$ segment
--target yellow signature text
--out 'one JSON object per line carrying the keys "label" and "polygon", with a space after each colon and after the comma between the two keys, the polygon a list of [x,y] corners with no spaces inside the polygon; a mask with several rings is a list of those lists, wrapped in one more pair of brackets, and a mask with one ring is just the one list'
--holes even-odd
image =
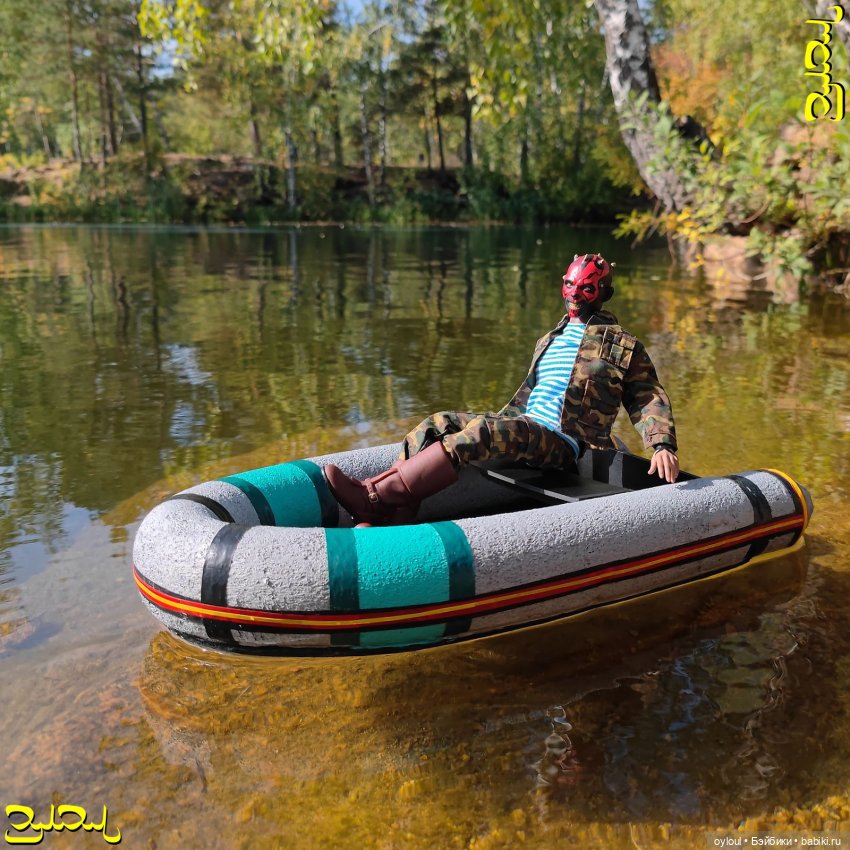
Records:
{"label": "yellow signature text", "polygon": [[813,39],[807,42],[804,56],[805,76],[820,79],[820,90],[809,93],[805,101],[804,114],[806,121],[812,121],[827,117],[833,121],[843,120],[845,113],[845,90],[842,84],[833,81],[832,72],[831,55],[832,27],[844,19],[844,10],[842,5],[838,4],[829,7],[829,11],[835,16],[833,20],[819,19],[808,19],[806,23],[820,27],[820,39]]}
{"label": "yellow signature text", "polygon": [[85,808],[74,805],[51,805],[49,820],[43,823],[35,821],[35,811],[28,806],[11,804],[5,806],[5,813],[11,827],[5,831],[5,842],[11,845],[34,845],[42,842],[46,833],[65,831],[73,832],[81,829],[86,832],[99,832],[108,844],[118,844],[121,840],[121,831],[116,828],[114,834],[109,834],[107,823],[107,805],[103,806],[102,816],[99,822],[89,819]]}

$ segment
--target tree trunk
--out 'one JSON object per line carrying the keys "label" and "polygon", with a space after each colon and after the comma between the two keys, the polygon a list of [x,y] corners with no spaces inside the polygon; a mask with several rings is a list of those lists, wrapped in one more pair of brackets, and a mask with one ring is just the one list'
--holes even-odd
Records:
{"label": "tree trunk", "polygon": [[431,80],[432,90],[432,100],[434,112],[437,135],[438,151],[441,173],[446,170],[444,150],[444,145],[442,125],[440,114],[439,95],[438,89],[437,68],[432,68]]}
{"label": "tree trunk", "polygon": [[430,129],[430,119],[426,108],[423,112],[423,123],[422,121],[424,144],[426,152],[427,169],[430,173],[433,167],[432,160],[432,149]]}
{"label": "tree trunk", "polygon": [[102,156],[105,164],[107,156],[114,156],[117,152],[118,143],[115,122],[113,88],[109,71],[109,56],[110,46],[108,33],[106,29],[110,21],[101,18],[97,30],[98,90],[101,119],[101,140]]}
{"label": "tree trunk", "polygon": [[[679,211],[689,202],[690,194],[680,174],[673,169],[652,163],[653,158],[661,158],[660,142],[654,138],[653,131],[658,119],[654,109],[661,101],[658,83],[651,60],[648,35],[641,18],[638,0],[594,0],[605,31],[606,63],[615,106],[620,122],[622,135],[643,179],[651,191],[667,210]],[[642,95],[646,96],[637,106],[634,100]]]}
{"label": "tree trunk", "polygon": [[44,151],[47,159],[50,160],[52,156],[52,151],[48,134],[47,134],[37,100],[33,99],[33,109],[34,115],[39,131]]}
{"label": "tree trunk", "polygon": [[313,160],[315,165],[318,166],[321,164],[322,156],[322,147],[318,130],[314,127],[311,127],[309,132],[312,149]]}
{"label": "tree trunk", "polygon": [[[128,98],[125,90],[119,78],[113,78],[113,84],[120,99],[123,109],[125,110],[130,121],[141,139],[142,133],[142,127],[141,122],[132,104]],[[134,47],[134,58],[136,56]]]}
{"label": "tree trunk", "polygon": [[526,114],[523,126],[522,135],[520,143],[519,161],[520,181],[522,187],[526,187],[530,184],[529,155],[529,126],[528,117]]}
{"label": "tree trunk", "polygon": [[298,158],[298,149],[293,136],[291,127],[287,126],[284,131],[287,154],[287,204],[290,211],[295,211],[298,205],[297,188],[297,174],[296,170]]}
{"label": "tree trunk", "polygon": [[158,108],[156,100],[152,100],[152,106],[153,120],[159,137],[161,138],[165,150],[171,150],[170,136],[163,120],[163,116],[161,110]]}
{"label": "tree trunk", "polygon": [[261,130],[259,125],[256,104],[253,97],[249,97],[249,128],[253,151],[255,159],[260,160],[263,154]]}
{"label": "tree trunk", "polygon": [[388,116],[386,92],[386,82],[385,75],[382,70],[379,77],[380,94],[379,99],[379,175],[378,185],[384,190],[386,183],[386,171],[388,155],[388,132],[387,128],[388,120]]}
{"label": "tree trunk", "polygon": [[529,97],[530,111],[527,104],[525,111],[527,127],[526,134],[529,141],[529,147],[536,154],[541,150],[544,133],[542,123],[542,116],[544,112],[543,94],[545,74],[545,69],[542,54],[543,50],[542,35],[538,32],[533,39],[534,50],[533,48],[535,85],[533,91],[533,97]]}
{"label": "tree trunk", "polygon": [[572,167],[574,172],[578,172],[581,164],[581,150],[582,134],[586,103],[586,81],[582,79],[580,87],[577,109],[576,124],[573,140],[573,152]]}
{"label": "tree trunk", "polygon": [[337,94],[335,88],[332,92],[332,122],[333,128],[332,132],[333,138],[334,160],[334,164],[336,168],[340,169],[344,168],[344,162],[343,141],[341,127],[341,117]]}
{"label": "tree trunk", "polygon": [[114,92],[114,88],[108,68],[104,73],[105,79],[106,111],[109,139],[110,155],[117,155],[119,144],[115,115]]}
{"label": "tree trunk", "polygon": [[467,68],[466,85],[464,86],[463,101],[464,129],[464,167],[471,170],[474,166],[473,145],[473,135],[472,102],[467,93],[471,87],[471,82],[468,69]]}
{"label": "tree trunk", "polygon": [[101,162],[104,167],[109,156],[109,148],[106,109],[105,87],[104,74],[102,70],[97,73],[97,79],[98,85],[97,89],[100,119],[100,140]]}
{"label": "tree trunk", "polygon": [[141,4],[139,0],[134,7],[135,22],[139,39],[134,46],[134,50],[136,62],[136,74],[138,90],[140,129],[146,169],[146,174],[150,173],[151,163],[147,106],[147,83],[145,75],[141,37],[141,33],[138,27],[138,18]]}
{"label": "tree trunk", "polygon": [[363,147],[364,161],[364,168],[367,184],[367,191],[370,205],[374,205],[375,201],[375,190],[373,172],[372,145],[371,134],[368,121],[368,116],[365,97],[365,90],[361,90],[359,103],[361,126],[361,134]]}
{"label": "tree trunk", "polygon": [[78,81],[74,59],[73,30],[72,32],[73,12],[71,6],[71,0],[66,1],[66,18],[67,56],[71,89],[72,131],[72,144],[74,156],[78,162],[82,162],[83,157],[81,145],[81,136],[79,118],[79,94]]}

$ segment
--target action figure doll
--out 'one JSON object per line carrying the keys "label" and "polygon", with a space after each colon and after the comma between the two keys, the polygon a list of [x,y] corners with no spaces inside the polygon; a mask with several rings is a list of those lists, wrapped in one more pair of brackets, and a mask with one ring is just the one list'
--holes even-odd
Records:
{"label": "action figure doll", "polygon": [[611,428],[622,404],[646,446],[654,450],[649,472],[672,484],[679,472],[675,431],[670,402],[644,346],[620,326],[615,316],[600,306],[614,295],[612,265],[599,254],[576,255],[563,276],[562,292],[567,312],[555,328],[537,342],[528,375],[509,403],[496,413],[441,411],[424,420],[405,437],[401,456],[390,469],[363,481],[351,478],[334,465],[324,467],[326,479],[339,504],[360,524],[391,525],[412,522],[421,501],[457,481],[459,467],[474,460],[511,459],[539,468],[568,466],[587,449],[612,449]]}

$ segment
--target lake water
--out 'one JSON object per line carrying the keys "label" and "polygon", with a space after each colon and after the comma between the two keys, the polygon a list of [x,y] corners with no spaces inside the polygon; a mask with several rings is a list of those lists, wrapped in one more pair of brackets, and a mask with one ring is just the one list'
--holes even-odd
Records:
{"label": "lake water", "polygon": [[[435,848],[706,847],[711,830],[850,832],[850,307],[838,297],[752,290],[671,273],[666,250],[632,249],[599,231],[551,227],[376,230],[334,226],[272,231],[59,227],[0,228],[0,805],[27,805],[45,822],[52,804],[77,804],[98,815],[105,805],[127,848]],[[331,660],[238,658],[191,648],[160,629],[143,607],[130,577],[131,542],[142,515],[169,493],[219,475],[319,453],[394,441],[429,411],[448,408],[491,409],[508,399],[525,374],[534,341],[560,317],[560,275],[575,251],[599,250],[618,262],[614,312],[648,347],[674,403],[684,468],[706,475],[768,466],[785,470],[810,488],[816,508],[804,550],[744,572],[539,629],[420,653]],[[43,846],[102,846],[102,837],[53,832]],[[624,416],[617,431],[636,451],[640,444]]]}

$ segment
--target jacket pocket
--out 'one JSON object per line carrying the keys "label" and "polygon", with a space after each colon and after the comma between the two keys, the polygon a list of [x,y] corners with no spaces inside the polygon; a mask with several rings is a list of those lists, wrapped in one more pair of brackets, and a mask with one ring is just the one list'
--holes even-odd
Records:
{"label": "jacket pocket", "polygon": [[635,338],[624,332],[613,332],[607,327],[604,332],[599,355],[602,360],[623,372],[628,371],[635,345]]}
{"label": "jacket pocket", "polygon": [[613,384],[610,380],[588,379],[585,386],[579,414],[579,422],[586,427],[591,428],[596,433],[603,436],[609,434],[619,410],[621,394],[621,386],[618,382]]}

